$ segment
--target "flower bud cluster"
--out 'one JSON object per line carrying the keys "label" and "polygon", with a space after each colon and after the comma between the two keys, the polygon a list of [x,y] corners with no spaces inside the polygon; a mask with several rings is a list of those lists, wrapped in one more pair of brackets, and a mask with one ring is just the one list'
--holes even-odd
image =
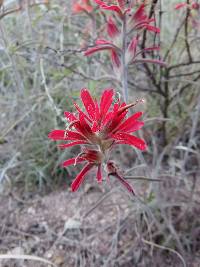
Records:
{"label": "flower bud cluster", "polygon": [[112,13],[107,17],[107,22],[105,26],[106,32],[106,38],[102,37],[97,39],[92,47],[88,48],[85,52],[85,56],[89,56],[97,52],[107,50],[109,51],[111,60],[113,67],[117,74],[123,75],[122,68],[126,67],[130,64],[135,64],[141,62],[149,62],[155,64],[166,65],[163,61],[159,60],[155,60],[148,58],[143,58],[143,54],[150,51],[159,50],[159,46],[153,46],[148,48],[142,49],[140,47],[140,38],[143,30],[156,33],[160,33],[160,29],[152,24],[156,20],[153,18],[148,18],[146,11],[146,5],[143,3],[139,3],[139,1],[127,1],[123,0],[109,1],[94,0],[101,10],[108,11]]}

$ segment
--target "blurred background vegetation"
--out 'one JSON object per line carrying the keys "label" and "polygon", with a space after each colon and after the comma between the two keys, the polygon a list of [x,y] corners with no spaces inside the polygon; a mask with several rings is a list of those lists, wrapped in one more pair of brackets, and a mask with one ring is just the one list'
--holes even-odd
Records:
{"label": "blurred background vegetation", "polygon": [[[142,154],[124,146],[122,150],[116,150],[113,157],[117,158],[127,175],[152,179],[160,179],[158,183],[136,179],[135,184],[143,203],[131,200],[120,188],[114,200],[110,187],[104,189],[108,195],[110,189],[110,200],[112,205],[116,206],[120,198],[124,198],[127,212],[121,220],[114,217],[120,225],[116,240],[115,231],[105,213],[93,218],[94,222],[103,215],[111,225],[110,239],[108,243],[111,247],[110,259],[106,253],[93,252],[94,258],[82,253],[75,244],[75,253],[88,260],[69,265],[63,264],[57,266],[145,266],[200,266],[200,207],[200,186],[199,182],[200,170],[200,28],[199,10],[192,10],[188,17],[187,9],[175,10],[174,6],[177,1],[149,1],[148,10],[149,16],[157,18],[157,26],[161,27],[161,36],[155,36],[150,33],[143,32],[142,47],[158,44],[162,47],[160,52],[152,52],[151,56],[156,59],[164,59],[167,64],[166,68],[144,64],[131,67],[129,71],[129,103],[141,97],[146,99],[146,104],[138,108],[145,111],[144,119],[146,123],[141,133],[148,144],[148,151]],[[64,110],[73,111],[73,100],[79,102],[80,89],[87,86],[97,99],[104,88],[112,86],[120,93],[121,85],[115,78],[106,52],[87,58],[82,55],[86,47],[93,44],[94,40],[102,33],[102,28],[106,20],[105,14],[99,12],[94,3],[92,13],[81,12],[76,14],[72,12],[72,1],[31,0],[27,1],[4,0],[0,8],[0,163],[0,178],[2,195],[8,196],[14,190],[24,196],[29,193],[44,195],[57,191],[67,190],[66,205],[69,194],[69,185],[77,172],[77,167],[64,169],[60,167],[60,163],[80,149],[74,148],[60,151],[55,144],[46,137],[52,129],[65,128]],[[101,200],[102,194],[92,192],[93,205],[96,205],[96,194]],[[191,18],[199,21],[199,25],[195,28]],[[118,241],[123,243],[123,250],[115,249],[119,246]],[[155,13],[151,13],[151,2],[153,2]],[[84,238],[83,233],[79,233],[77,239]],[[85,191],[75,197],[83,198]],[[89,200],[84,202],[87,211]],[[127,236],[127,240],[123,242],[123,236]],[[73,208],[77,210],[77,202]],[[79,214],[79,220],[84,218]]]}

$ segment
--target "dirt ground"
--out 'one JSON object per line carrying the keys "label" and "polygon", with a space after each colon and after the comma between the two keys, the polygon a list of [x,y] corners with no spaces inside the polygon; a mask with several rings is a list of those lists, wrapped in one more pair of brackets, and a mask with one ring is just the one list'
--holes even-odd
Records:
{"label": "dirt ground", "polygon": [[[33,194],[24,195],[13,191],[0,197],[1,208],[0,209],[0,251],[1,255],[14,255],[21,256],[23,259],[7,259],[1,260],[0,267],[30,267],[55,266],[60,267],[89,266],[94,266],[139,267],[170,266],[178,267],[183,265],[178,257],[169,254],[163,255],[164,259],[161,265],[151,262],[151,260],[145,260],[145,254],[147,255],[151,247],[142,243],[140,239],[140,234],[136,227],[134,212],[137,213],[138,206],[133,209],[133,202],[129,195],[125,193],[118,188],[110,191],[103,187],[101,192],[100,188],[90,187],[85,185],[84,189],[76,193],[72,193],[68,190],[57,191],[44,196]],[[199,267],[200,265],[198,258],[192,258],[188,257],[188,267]],[[28,255],[41,257],[41,259],[31,259],[27,260],[24,255]],[[134,251],[134,257],[142,258],[137,263],[133,261],[133,253],[130,251]],[[40,262],[45,259],[55,265]]]}
{"label": "dirt ground", "polygon": [[[101,256],[110,255],[112,260],[112,244],[110,244],[119,222],[117,215],[124,219],[128,213],[128,207],[126,203],[126,199],[120,198],[120,207],[115,205],[119,198],[113,197],[109,192],[109,199],[106,192],[103,193],[95,189],[89,188],[85,192],[74,194],[67,191],[63,191],[52,193],[43,197],[36,195],[20,196],[19,192],[11,193],[0,197],[1,204],[0,213],[1,222],[0,229],[1,233],[0,240],[0,248],[1,254],[24,255],[36,255],[46,259],[58,266],[64,266],[69,267],[73,266],[101,266]],[[3,260],[0,266],[5,267],[10,266],[15,267],[28,266],[26,267],[39,266],[49,266],[34,260],[11,260]],[[101,205],[94,208],[103,195],[103,209]],[[92,262],[97,262],[93,265]]]}

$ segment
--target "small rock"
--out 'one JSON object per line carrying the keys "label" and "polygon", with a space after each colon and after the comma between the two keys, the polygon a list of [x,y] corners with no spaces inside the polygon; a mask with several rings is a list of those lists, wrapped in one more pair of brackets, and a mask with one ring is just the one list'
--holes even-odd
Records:
{"label": "small rock", "polygon": [[30,214],[35,215],[35,213],[36,213],[34,208],[30,207],[27,209],[27,213]]}

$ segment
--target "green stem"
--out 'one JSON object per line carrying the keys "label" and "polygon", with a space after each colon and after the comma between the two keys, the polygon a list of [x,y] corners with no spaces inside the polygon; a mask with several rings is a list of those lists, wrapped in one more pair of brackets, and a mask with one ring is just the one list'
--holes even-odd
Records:
{"label": "green stem", "polygon": [[122,27],[122,82],[123,94],[125,102],[129,101],[128,100],[128,66],[127,66],[125,58],[127,46],[127,18],[125,13],[124,16]]}

